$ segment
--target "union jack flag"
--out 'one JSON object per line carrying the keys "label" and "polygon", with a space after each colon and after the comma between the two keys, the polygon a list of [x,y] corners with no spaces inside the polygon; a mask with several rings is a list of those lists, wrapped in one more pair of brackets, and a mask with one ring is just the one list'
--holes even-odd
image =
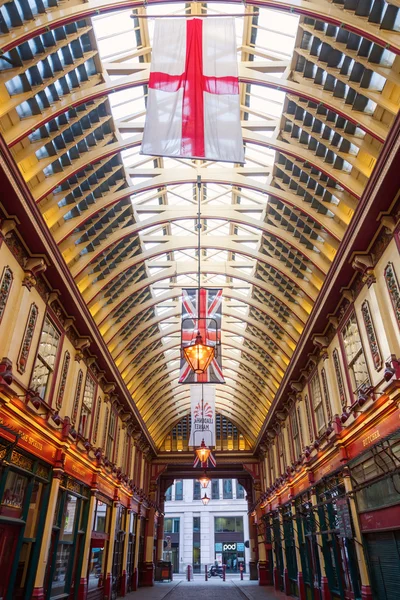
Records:
{"label": "union jack flag", "polygon": [[201,462],[197,455],[195,457],[193,467],[195,468],[200,464],[202,469],[208,468],[209,466],[209,461],[211,465],[211,466],[216,467],[216,460],[211,451],[209,457],[206,462]]}
{"label": "union jack flag", "polygon": [[[220,344],[219,334],[221,327],[222,289],[191,288],[182,290],[182,338],[181,343],[182,347],[187,346],[194,342],[197,332],[200,331],[203,341],[210,345],[216,346]],[[212,361],[207,371],[203,374],[195,374],[183,357],[181,358],[179,383],[186,384],[206,383],[221,384],[225,383],[222,371],[222,364],[220,352]],[[198,306],[200,300],[200,312]]]}

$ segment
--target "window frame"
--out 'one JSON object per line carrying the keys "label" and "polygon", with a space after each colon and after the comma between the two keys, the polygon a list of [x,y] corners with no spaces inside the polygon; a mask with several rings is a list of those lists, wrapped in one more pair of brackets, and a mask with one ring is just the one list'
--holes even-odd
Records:
{"label": "window frame", "polygon": [[[85,439],[91,440],[93,427],[94,417],[95,412],[97,403],[96,398],[98,390],[98,384],[95,378],[89,370],[87,370],[86,375],[82,398],[80,413],[77,431],[79,435],[80,435]],[[90,379],[93,383],[93,391],[92,404],[90,409],[85,402],[85,395],[87,388],[87,384]],[[84,409],[88,410],[87,411],[87,418],[84,424],[84,431],[81,430],[83,413]]]}
{"label": "window frame", "polygon": [[[366,354],[361,333],[361,330],[354,307],[353,305],[344,317],[338,333],[339,342],[342,360],[345,368],[345,376],[352,400],[351,404],[357,401],[357,392],[366,385],[367,387],[371,386],[371,377]],[[349,361],[346,348],[344,332],[352,318],[356,326],[360,344],[360,346],[354,357]],[[367,375],[367,379],[357,385],[357,383],[353,368],[360,356],[363,357]]]}
{"label": "window frame", "polygon": [[[51,406],[54,393],[55,386],[57,382],[57,378],[64,338],[64,332],[62,327],[57,318],[48,310],[47,310],[44,315],[41,326],[35,357],[32,368],[30,377],[29,388],[36,391],[41,399],[46,402]],[[54,357],[54,366],[52,367],[44,358],[40,356],[40,350],[41,340],[46,321],[47,319],[59,336]],[[38,362],[43,366],[48,369],[48,375],[44,393],[43,396],[32,387],[33,375]]]}
{"label": "window frame", "polygon": [[[311,401],[310,409],[312,421],[316,438],[320,437],[326,429],[327,425],[327,417],[325,413],[323,392],[319,374],[317,367],[310,376],[308,381],[308,385],[309,397]],[[316,382],[319,390],[319,400],[316,405],[316,396],[315,391],[316,387],[313,382]],[[318,416],[322,413],[323,419],[323,424],[319,427]]]}

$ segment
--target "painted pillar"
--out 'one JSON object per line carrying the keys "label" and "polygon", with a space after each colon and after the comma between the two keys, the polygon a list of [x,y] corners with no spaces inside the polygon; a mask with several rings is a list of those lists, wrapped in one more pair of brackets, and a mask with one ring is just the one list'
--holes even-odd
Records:
{"label": "painted pillar", "polygon": [[250,554],[249,565],[249,569],[250,575],[249,573],[250,580],[258,580],[257,565],[257,554],[256,550],[257,542],[255,533],[255,529],[254,518],[253,513],[250,513],[248,519],[249,517],[249,548]]}
{"label": "painted pillar", "polygon": [[78,600],[85,600],[87,596],[87,577],[89,557],[91,542],[91,534],[93,526],[93,520],[96,500],[96,496],[97,488],[92,488],[90,498],[88,516],[87,525],[88,531],[85,540],[82,562],[82,567],[80,576],[78,596]]}
{"label": "painted pillar", "polygon": [[295,503],[293,502],[291,505],[292,522],[294,537],[295,550],[297,566],[298,571],[297,575],[297,579],[299,596],[299,600],[306,600],[306,592],[305,587],[302,570],[302,565],[299,546],[299,540],[298,527],[296,517]]}
{"label": "painted pillar", "polygon": [[286,549],[286,545],[284,533],[283,514],[282,510],[279,510],[279,524],[281,541],[282,549],[283,569],[284,591],[286,595],[290,596],[290,584],[288,571],[287,564]]}
{"label": "painted pillar", "polygon": [[106,564],[105,575],[104,590],[104,594],[107,598],[111,598],[112,586],[112,570],[114,549],[116,529],[116,524],[118,509],[118,503],[115,501],[113,501],[111,515],[111,519],[109,531],[110,531],[108,548]]}
{"label": "painted pillar", "polygon": [[[320,567],[321,573],[321,600],[331,600],[331,594],[327,577],[326,572],[326,567],[323,553],[322,549],[320,536],[317,536],[317,550],[319,558]],[[317,510],[313,510],[313,516],[315,524],[315,529],[317,533],[321,531],[319,515]],[[314,508],[318,505],[318,500],[315,488],[312,488],[311,493],[311,501]],[[318,583],[315,579],[314,583],[314,587],[318,589]]]}
{"label": "painted pillar", "polygon": [[125,596],[127,589],[127,571],[126,571],[128,555],[129,536],[130,516],[130,512],[129,507],[127,511],[126,509],[125,517],[124,530],[125,534],[124,539],[123,556],[122,561],[122,574],[120,592],[120,596]]}
{"label": "painted pillar", "polygon": [[136,520],[135,539],[134,564],[132,579],[132,590],[135,591],[138,589],[138,570],[139,548],[140,543],[141,523],[141,516],[142,504],[140,501],[138,504],[138,511]]}
{"label": "painted pillar", "polygon": [[362,600],[373,600],[373,596],[371,586],[364,549],[362,542],[362,534],[360,529],[356,503],[354,496],[352,493],[353,489],[349,471],[346,468],[343,473],[343,477],[346,494],[348,498],[353,524],[355,544],[355,549],[360,576],[361,584],[361,594]]}
{"label": "painted pillar", "polygon": [[53,479],[51,484],[50,493],[46,517],[43,529],[42,540],[39,556],[32,597],[38,600],[44,600],[44,583],[48,559],[51,540],[54,517],[60,485],[60,481],[63,474],[62,468],[54,470]]}
{"label": "painted pillar", "polygon": [[[257,527],[256,533],[257,535],[258,561],[257,567],[258,569],[258,581],[260,586],[269,585],[267,557],[264,534],[264,529],[261,527]],[[261,525],[262,510],[258,507],[256,517],[257,521],[257,525]]]}
{"label": "painted pillar", "polygon": [[142,569],[142,586],[154,586],[154,564],[153,560],[154,554],[154,542],[156,511],[154,507],[151,507],[147,512],[145,541],[144,562]]}
{"label": "painted pillar", "polygon": [[156,556],[156,560],[157,562],[161,560],[162,560],[163,556],[164,544],[164,514],[162,514],[158,517],[157,528],[157,537]]}

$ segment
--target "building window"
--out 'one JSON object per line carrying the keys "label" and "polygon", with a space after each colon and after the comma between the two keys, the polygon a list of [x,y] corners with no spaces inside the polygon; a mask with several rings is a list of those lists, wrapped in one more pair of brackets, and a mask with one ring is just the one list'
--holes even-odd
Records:
{"label": "building window", "polygon": [[242,485],[238,482],[236,482],[236,498],[239,499],[244,499],[245,497],[245,491]]}
{"label": "building window", "polygon": [[53,373],[60,338],[60,334],[55,327],[51,320],[46,316],[41,334],[38,352],[33,371],[30,386],[32,390],[36,391],[41,398],[44,399],[48,390],[50,381]]}
{"label": "building window", "polygon": [[194,480],[193,483],[193,500],[200,500],[201,498],[201,489],[200,482],[196,480]]}
{"label": "building window", "polygon": [[106,452],[105,453],[107,458],[112,461],[112,455],[115,436],[116,424],[116,417],[115,412],[111,411],[109,424],[108,428],[106,448]]}
{"label": "building window", "polygon": [[323,404],[323,400],[319,377],[318,372],[316,372],[310,381],[310,391],[312,403],[316,420],[317,434],[320,435],[324,430],[326,426],[324,409]]}
{"label": "building window", "polygon": [[165,496],[165,500],[167,501],[171,501],[172,499],[172,486],[170,486],[166,491]]}
{"label": "building window", "polygon": [[295,460],[297,460],[301,453],[301,447],[300,434],[299,430],[297,417],[295,408],[290,415],[291,422],[292,436],[294,448],[295,456]]}
{"label": "building window", "polygon": [[213,479],[211,483],[211,498],[214,500],[219,500],[219,480],[217,479]]}
{"label": "building window", "polygon": [[243,517],[215,517],[215,533],[243,533]]}
{"label": "building window", "polygon": [[96,388],[96,383],[94,379],[87,373],[84,391],[80,418],[79,423],[78,432],[83,438],[89,438],[91,416],[92,412]]}
{"label": "building window", "polygon": [[175,483],[175,500],[183,500],[183,481],[181,480],[177,480]]}
{"label": "building window", "polygon": [[180,531],[180,518],[165,518],[164,521],[164,533],[179,533]]}
{"label": "building window", "polygon": [[230,479],[224,479],[223,482],[223,499],[233,499],[233,495],[232,480]]}
{"label": "building window", "polygon": [[284,439],[284,435],[282,431],[281,431],[278,436],[279,459],[279,465],[281,474],[285,471],[286,465],[285,450]]}
{"label": "building window", "polygon": [[354,392],[358,390],[362,385],[370,386],[370,380],[358,327],[354,313],[346,323],[342,331],[342,335],[345,354]]}
{"label": "building window", "polygon": [[200,517],[193,517],[193,532],[196,533],[200,533]]}

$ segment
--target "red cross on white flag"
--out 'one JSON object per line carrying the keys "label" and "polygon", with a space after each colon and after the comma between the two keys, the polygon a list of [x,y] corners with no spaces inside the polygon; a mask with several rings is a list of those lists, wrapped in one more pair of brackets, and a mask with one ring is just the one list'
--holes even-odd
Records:
{"label": "red cross on white flag", "polygon": [[244,162],[243,144],[240,120],[240,107],[234,18],[179,19],[181,18],[156,20],[154,36],[147,105],[147,113],[141,152],[147,155],[193,158],[240,163]]}

